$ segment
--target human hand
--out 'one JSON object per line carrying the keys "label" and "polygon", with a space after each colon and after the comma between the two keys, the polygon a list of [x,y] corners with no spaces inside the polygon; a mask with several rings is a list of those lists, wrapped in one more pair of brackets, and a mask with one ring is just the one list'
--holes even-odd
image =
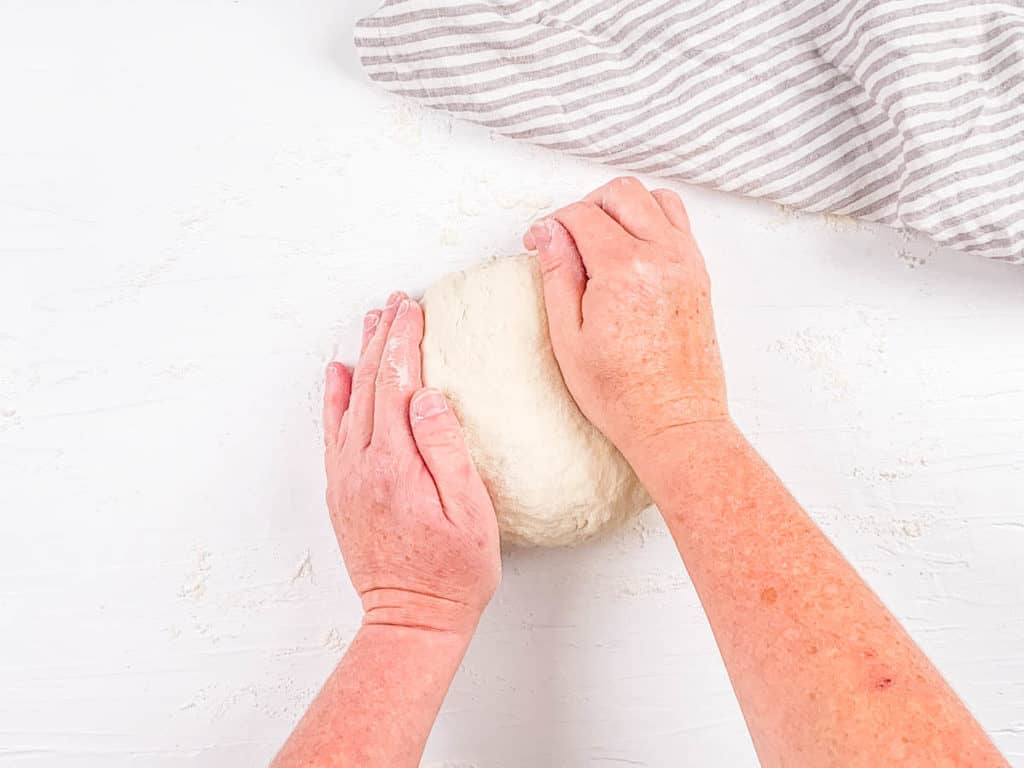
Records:
{"label": "human hand", "polygon": [[649,191],[635,178],[620,178],[534,224],[523,240],[526,248],[538,251],[552,346],[568,388],[584,414],[633,462],[644,444],[665,431],[728,420],[725,383],[711,310],[710,285],[703,259],[691,233],[687,214],[679,196],[668,190]]}
{"label": "human hand", "polygon": [[327,500],[332,522],[351,580],[364,605],[364,624],[389,624],[471,634],[500,579],[500,558],[495,511],[466,448],[459,423],[440,391],[422,388],[420,345],[423,333],[423,312],[416,302],[396,292],[382,311],[373,310],[366,316],[361,355],[354,372],[336,362],[327,368],[323,415],[326,447]]}

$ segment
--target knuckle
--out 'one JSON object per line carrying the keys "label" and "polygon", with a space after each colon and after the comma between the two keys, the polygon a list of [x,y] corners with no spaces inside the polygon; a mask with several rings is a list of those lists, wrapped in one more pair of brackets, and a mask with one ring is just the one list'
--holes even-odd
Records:
{"label": "knuckle", "polygon": [[640,180],[634,176],[624,175],[617,178],[610,182],[607,188],[607,196],[613,199],[633,197],[640,193],[644,192],[645,188]]}
{"label": "knuckle", "polygon": [[593,201],[582,200],[571,204],[563,209],[563,214],[567,217],[571,219],[598,214],[602,211],[599,206]]}
{"label": "knuckle", "polygon": [[366,365],[361,365],[356,371],[353,377],[353,389],[363,389],[369,386],[372,386],[376,379],[377,373],[376,368]]}
{"label": "knuckle", "polygon": [[676,192],[670,189],[664,188],[661,188],[654,190],[653,194],[659,198],[672,202],[680,207],[684,207],[682,200]]}
{"label": "knuckle", "polygon": [[565,262],[560,253],[552,249],[540,253],[538,256],[538,263],[542,276],[549,276],[555,274],[563,269]]}
{"label": "knuckle", "polygon": [[374,388],[374,384],[377,380],[377,371],[365,371],[352,378],[352,392],[363,392]]}
{"label": "knuckle", "polygon": [[456,455],[461,449],[461,434],[453,427],[449,425],[441,425],[427,430],[423,438],[424,446],[436,454],[441,456]]}
{"label": "knuckle", "polygon": [[455,428],[445,428],[428,434],[423,441],[423,446],[439,463],[443,464],[450,473],[459,473],[467,462],[465,445],[461,433]]}

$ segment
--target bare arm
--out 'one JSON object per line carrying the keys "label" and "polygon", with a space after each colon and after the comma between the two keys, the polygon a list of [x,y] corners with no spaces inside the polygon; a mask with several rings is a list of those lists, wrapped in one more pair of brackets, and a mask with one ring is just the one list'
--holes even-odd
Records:
{"label": "bare arm", "polygon": [[468,644],[468,637],[414,628],[371,625],[362,628],[337,667],[275,761],[274,766],[416,766],[447,690]]}
{"label": "bare arm", "polygon": [[524,242],[539,252],[553,346],[567,385],[582,410],[626,456],[659,506],[703,603],[759,756],[765,766],[1003,766],[1007,764],[944,680],[841,554],[829,542],[734,426],[728,414],[725,388],[711,310],[709,282],[682,203],[672,191],[648,192],[636,179],[618,179],[533,227]]}
{"label": "bare arm", "polygon": [[811,520],[739,432],[729,424],[663,433],[636,462],[644,481],[658,503],[703,603],[762,764],[769,766],[794,765],[809,766],[1005,766],[1005,762],[962,703],[888,610]]}
{"label": "bare arm", "polygon": [[324,407],[328,507],[346,566],[364,607],[363,624],[348,651],[274,761],[274,768],[411,768],[418,765],[429,732],[482,613],[500,578],[498,532],[493,508],[463,442],[459,425],[440,391],[421,389],[420,350],[424,319],[418,304],[397,293],[385,309],[368,314],[360,361],[353,372],[334,362],[328,367]]}

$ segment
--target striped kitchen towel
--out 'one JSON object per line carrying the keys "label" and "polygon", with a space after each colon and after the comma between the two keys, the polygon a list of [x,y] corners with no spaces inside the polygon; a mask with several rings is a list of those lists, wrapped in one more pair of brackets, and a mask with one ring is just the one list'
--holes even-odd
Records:
{"label": "striped kitchen towel", "polygon": [[806,210],[851,216],[927,233],[939,244],[1005,261],[1024,263],[1024,0],[996,2],[949,0],[386,0],[379,10],[358,23],[354,39],[367,74],[385,88],[515,138],[628,169],[768,199]]}

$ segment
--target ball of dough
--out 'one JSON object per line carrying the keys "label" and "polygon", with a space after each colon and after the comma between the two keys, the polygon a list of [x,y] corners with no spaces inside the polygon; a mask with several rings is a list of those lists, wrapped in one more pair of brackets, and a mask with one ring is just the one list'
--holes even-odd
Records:
{"label": "ball of dough", "polygon": [[494,502],[503,539],[516,543],[545,546],[572,545],[629,519],[651,502],[632,470],[616,448],[583,416],[566,388],[552,351],[536,259],[529,255],[494,260],[467,271],[447,276],[426,291],[422,303],[425,315],[425,334],[422,347],[424,383],[446,392],[463,426],[470,452]]}

